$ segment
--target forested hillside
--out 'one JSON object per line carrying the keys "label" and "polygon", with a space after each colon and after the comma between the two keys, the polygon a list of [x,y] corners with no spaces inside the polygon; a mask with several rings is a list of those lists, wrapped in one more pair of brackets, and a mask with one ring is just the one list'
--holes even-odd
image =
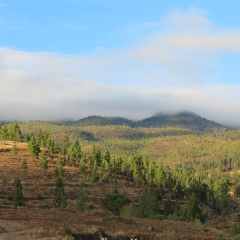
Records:
{"label": "forested hillside", "polygon": [[91,147],[93,143],[101,148],[108,149],[115,157],[122,156],[128,156],[134,154],[145,156],[151,159],[156,160],[169,165],[178,163],[191,162],[195,165],[212,162],[216,168],[224,158],[231,158],[236,162],[232,165],[237,164],[239,157],[238,151],[240,143],[240,130],[233,130],[223,133],[211,133],[205,134],[187,129],[171,127],[159,128],[142,128],[144,127],[133,128],[126,126],[117,126],[113,125],[107,126],[73,126],[41,121],[35,121],[33,122],[19,123],[25,140],[32,132],[36,137],[40,131],[49,133],[56,142],[60,144],[65,132],[67,132],[70,141],[79,140],[82,147]]}
{"label": "forested hillside", "polygon": [[[15,122],[0,127],[1,153],[2,194],[0,200],[0,206],[7,208],[11,206],[25,206],[30,209],[60,209],[66,209],[84,214],[89,214],[94,211],[103,211],[105,215],[113,214],[122,218],[149,219],[156,220],[161,227],[162,221],[172,221],[174,232],[172,239],[177,239],[175,234],[179,231],[173,224],[180,221],[199,223],[207,231],[214,231],[209,237],[197,239],[215,239],[223,233],[227,238],[235,235],[240,234],[240,227],[238,210],[240,202],[240,180],[239,176],[240,164],[240,131],[233,130],[223,133],[201,133],[187,129],[171,127],[161,128],[132,128],[128,126],[81,126],[39,121],[20,123]],[[149,233],[149,239],[162,233],[159,229],[156,234],[152,229]],[[32,198],[31,194],[39,188],[36,198]],[[21,184],[22,180],[25,184],[23,189]],[[13,193],[13,198],[9,196]],[[80,231],[75,229],[75,233]]]}
{"label": "forested hillside", "polygon": [[227,128],[213,121],[208,120],[194,113],[184,111],[175,114],[171,114],[159,113],[147,118],[138,121],[134,121],[119,117],[114,117],[110,118],[108,117],[92,116],[81,119],[75,122],[68,122],[68,124],[83,126],[97,126],[118,125],[129,126],[134,128],[139,127],[143,127],[147,128],[154,127],[171,127],[184,128],[196,131],[205,132],[226,132]]}

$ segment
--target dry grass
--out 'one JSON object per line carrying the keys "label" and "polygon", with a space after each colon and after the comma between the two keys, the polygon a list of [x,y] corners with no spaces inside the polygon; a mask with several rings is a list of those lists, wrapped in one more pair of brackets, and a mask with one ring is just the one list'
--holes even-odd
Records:
{"label": "dry grass", "polygon": [[[102,208],[100,202],[100,198],[105,194],[111,192],[116,185],[107,183],[97,184],[91,184],[85,180],[89,177],[80,175],[77,168],[69,167],[64,167],[65,171],[64,185],[67,196],[68,204],[67,209],[53,209],[52,204],[53,195],[56,179],[54,172],[56,158],[50,162],[50,167],[47,171],[41,170],[38,166],[39,159],[30,157],[26,149],[26,143],[15,143],[19,154],[13,155],[10,151],[14,142],[5,141],[0,143],[0,214],[1,218],[0,223],[0,239],[74,239],[70,236],[67,236],[63,229],[67,227],[77,236],[84,234],[95,234],[101,228],[110,235],[116,237],[122,236],[133,237],[140,239],[147,239],[151,240],[160,239],[167,234],[171,237],[174,236],[175,239],[216,239],[217,234],[213,231],[206,231],[203,227],[199,227],[195,224],[186,222],[163,221],[129,218],[127,219],[115,216]],[[22,182],[23,190],[26,201],[26,208],[18,209],[14,209],[12,204],[13,182],[14,178],[20,178]],[[83,184],[88,196],[88,201],[91,205],[88,213],[82,214],[76,213],[75,208],[75,203],[78,191]],[[119,187],[119,191],[127,195],[130,199],[134,200],[141,190],[141,188],[137,188],[132,184],[127,182]],[[21,168],[22,160],[26,159],[28,166],[28,171],[24,172]]]}

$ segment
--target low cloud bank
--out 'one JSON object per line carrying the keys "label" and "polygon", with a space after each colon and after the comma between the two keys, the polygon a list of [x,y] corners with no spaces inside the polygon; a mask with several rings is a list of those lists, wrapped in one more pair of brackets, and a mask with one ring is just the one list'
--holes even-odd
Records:
{"label": "low cloud bank", "polygon": [[[207,19],[203,13],[196,9],[189,9],[185,12],[177,11],[172,12],[158,25],[165,26],[153,35],[136,40],[136,46],[128,49],[122,49],[111,51],[92,52],[89,56],[73,56],[60,54],[16,51],[8,48],[0,48],[0,98],[1,120],[46,120],[77,119],[91,115],[112,116],[120,116],[138,120],[152,115],[161,111],[172,111],[189,110],[217,122],[240,126],[240,114],[238,110],[240,106],[240,86],[239,71],[232,80],[217,79],[220,74],[219,69],[223,67],[219,62],[224,62],[222,52],[234,53],[235,59],[240,60],[240,30],[220,29]],[[224,72],[228,71],[227,66]]]}

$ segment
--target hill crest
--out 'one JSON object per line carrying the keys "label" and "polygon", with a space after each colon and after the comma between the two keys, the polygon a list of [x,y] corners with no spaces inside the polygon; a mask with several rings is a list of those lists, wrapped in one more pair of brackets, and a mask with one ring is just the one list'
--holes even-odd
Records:
{"label": "hill crest", "polygon": [[144,127],[148,128],[153,127],[179,127],[201,132],[227,132],[228,128],[220,124],[202,117],[195,113],[187,111],[180,111],[182,112],[172,113],[172,114],[160,112],[161,113],[157,113],[150,117],[137,121],[130,120],[126,118],[118,117],[113,117],[91,116],[87,117],[71,123],[71,124],[75,125],[88,126],[93,126],[93,125],[97,126],[118,125],[122,125],[132,127],[134,128],[139,127]]}

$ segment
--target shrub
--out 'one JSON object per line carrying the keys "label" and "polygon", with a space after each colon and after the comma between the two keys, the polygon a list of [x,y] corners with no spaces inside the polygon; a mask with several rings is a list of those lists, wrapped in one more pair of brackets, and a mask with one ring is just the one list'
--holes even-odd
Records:
{"label": "shrub", "polygon": [[114,189],[112,193],[105,195],[105,196],[102,200],[103,206],[114,213],[114,214],[119,215],[121,208],[125,205],[129,204],[130,202],[130,200],[125,196],[119,193],[117,189]]}
{"label": "shrub", "polygon": [[240,234],[238,234],[234,236],[233,239],[236,240],[240,240]]}
{"label": "shrub", "polygon": [[64,230],[65,234],[70,235],[72,234],[72,232],[70,228],[69,227],[65,227]]}
{"label": "shrub", "polygon": [[136,215],[136,207],[131,205],[126,205],[122,207],[120,212],[120,216],[126,218],[131,217],[135,217]]}

